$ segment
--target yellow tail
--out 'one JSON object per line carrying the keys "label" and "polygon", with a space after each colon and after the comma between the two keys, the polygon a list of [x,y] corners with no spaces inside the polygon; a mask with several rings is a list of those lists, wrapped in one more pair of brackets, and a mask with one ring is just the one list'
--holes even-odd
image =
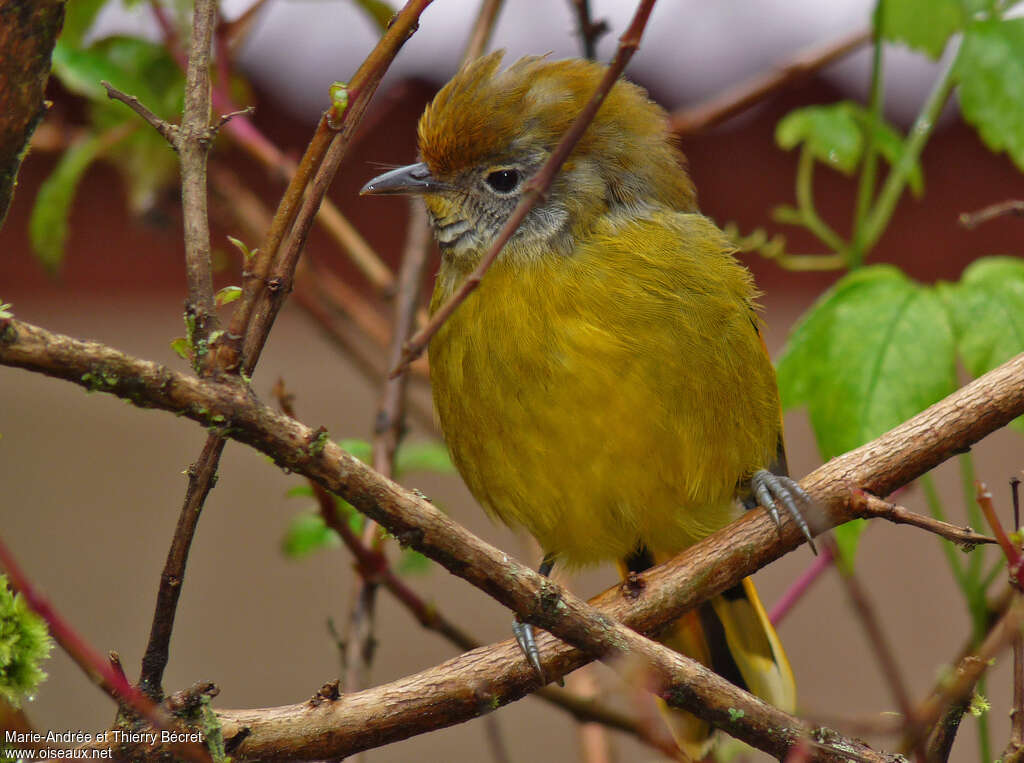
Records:
{"label": "yellow tail", "polygon": [[[788,712],[794,712],[796,701],[795,682],[790,665],[777,634],[769,620],[751,579],[746,577],[737,585],[683,616],[659,639],[665,645],[706,665],[723,677],[767,702]],[[666,709],[665,717],[679,745],[687,755],[696,760],[706,756],[713,743],[713,729],[706,723],[686,712]],[[621,566],[626,570],[638,571],[640,557],[647,557],[649,567],[651,558],[646,552],[633,556]]]}

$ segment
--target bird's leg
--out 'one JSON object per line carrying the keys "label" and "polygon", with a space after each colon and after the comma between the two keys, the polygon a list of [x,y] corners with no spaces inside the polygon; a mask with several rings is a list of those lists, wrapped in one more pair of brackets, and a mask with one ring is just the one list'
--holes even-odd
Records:
{"label": "bird's leg", "polygon": [[[542,683],[546,684],[547,680],[540,661],[539,650],[536,644],[532,626],[528,623],[521,622],[517,616],[513,623],[513,632],[518,645],[536,672]],[[538,570],[540,575],[548,577],[555,563],[555,554],[551,553],[545,555]]]}
{"label": "bird's leg", "polygon": [[812,551],[817,554],[812,534],[808,525],[800,510],[800,506],[809,507],[813,505],[812,500],[796,481],[787,476],[774,474],[762,468],[754,473],[750,481],[751,489],[758,502],[766,509],[776,524],[781,530],[780,504],[792,517],[807,540]]}

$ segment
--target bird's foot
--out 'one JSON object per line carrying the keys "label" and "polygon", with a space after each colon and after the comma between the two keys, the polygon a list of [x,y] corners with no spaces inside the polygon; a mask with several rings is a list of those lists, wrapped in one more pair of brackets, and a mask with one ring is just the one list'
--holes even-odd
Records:
{"label": "bird's foot", "polygon": [[532,626],[528,623],[521,622],[518,618],[513,621],[513,631],[516,641],[529,663],[531,664],[543,685],[547,685],[547,679],[540,661],[539,650],[536,644]]}
{"label": "bird's foot", "polygon": [[751,479],[751,488],[756,498],[774,520],[777,526],[781,529],[780,504],[793,519],[807,540],[812,551],[817,555],[817,550],[808,524],[799,507],[811,507],[813,502],[809,495],[804,491],[796,481],[786,476],[777,475],[763,469],[755,472]]}

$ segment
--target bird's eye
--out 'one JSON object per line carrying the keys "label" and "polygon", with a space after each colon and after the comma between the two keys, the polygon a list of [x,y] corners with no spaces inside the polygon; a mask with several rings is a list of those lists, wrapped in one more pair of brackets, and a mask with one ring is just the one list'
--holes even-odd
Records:
{"label": "bird's eye", "polygon": [[515,190],[520,181],[520,174],[518,170],[514,169],[504,169],[491,172],[486,176],[485,181],[490,188],[499,193],[504,194],[510,193]]}

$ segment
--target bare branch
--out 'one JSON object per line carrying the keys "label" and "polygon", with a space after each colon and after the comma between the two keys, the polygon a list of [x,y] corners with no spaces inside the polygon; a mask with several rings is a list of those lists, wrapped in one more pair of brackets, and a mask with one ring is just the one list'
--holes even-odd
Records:
{"label": "bare branch", "polygon": [[214,302],[209,223],[207,208],[207,158],[211,143],[210,119],[211,101],[209,72],[212,37],[217,15],[217,0],[195,0],[192,33],[188,61],[183,115],[175,143],[180,158],[186,270],[188,285],[188,310],[195,315],[195,338],[204,343],[219,326]]}
{"label": "bare branch", "polygon": [[807,49],[769,73],[758,75],[694,107],[677,110],[670,115],[670,130],[680,134],[694,133],[720,123],[773,94],[815,73],[829,64],[855,51],[871,40],[870,30],[862,30],[833,41]]}
{"label": "bare branch", "polygon": [[[572,644],[584,645],[590,655],[627,651],[646,657],[665,682],[663,697],[757,746],[781,754],[805,733],[800,721],[760,702],[683,657],[615,625],[614,618],[643,632],[668,622],[800,544],[802,535],[790,520],[779,530],[763,510],[750,512],[667,563],[644,574],[641,588],[631,587],[628,598],[616,587],[593,602],[604,614],[596,614],[571,594],[468,533],[416,494],[395,485],[308,428],[262,405],[240,384],[200,380],[118,352],[97,343],[76,341],[10,318],[0,321],[0,364],[23,367],[124,397],[139,405],[175,411],[269,454],[282,466],[317,480],[395,535],[517,612],[521,617]],[[285,756],[337,756],[479,715],[481,709],[509,701],[536,687],[536,677],[509,643],[450,661],[440,668],[331,703],[257,711],[222,712],[224,721],[249,728],[240,750],[255,757],[272,749]],[[822,523],[831,526],[855,517],[851,487],[885,495],[1024,413],[1024,353],[978,379],[879,438],[830,462],[807,477],[802,484],[827,512]],[[593,658],[551,638],[543,637],[544,671],[551,676],[562,675]],[[383,702],[393,709],[402,686],[413,694],[402,694],[401,710],[374,717],[366,703]],[[320,724],[314,736],[296,733],[312,717]],[[440,681],[446,689],[425,692],[423,680]],[[882,759],[866,748],[857,748],[866,759]],[[818,749],[814,755],[827,760],[829,754]]]}
{"label": "bare branch", "polygon": [[962,213],[959,218],[959,223],[966,228],[972,229],[995,218],[1007,215],[1024,216],[1024,200],[1008,200],[982,209],[973,213]]}
{"label": "bare branch", "polygon": [[493,32],[497,17],[501,10],[504,0],[482,0],[476,21],[471,31],[469,40],[464,51],[460,67],[482,55],[486,49]]}
{"label": "bare branch", "polygon": [[100,83],[105,89],[109,98],[123,103],[133,110],[148,124],[164,137],[173,149],[177,150],[178,127],[160,118],[143,104],[137,96],[127,94],[114,87],[105,80]]}
{"label": "bare branch", "polygon": [[929,516],[910,511],[904,507],[886,502],[876,496],[863,492],[854,495],[854,500],[864,502],[860,508],[866,516],[882,518],[896,524],[906,524],[926,530],[957,544],[965,551],[969,551],[978,545],[993,544],[997,542],[995,538],[977,533],[971,527],[959,527]]}
{"label": "bare branch", "polygon": [[592,20],[589,0],[570,0],[577,15],[578,29],[584,57],[591,60],[596,59],[596,45],[599,38],[610,30],[607,21],[603,19],[596,22]]}

